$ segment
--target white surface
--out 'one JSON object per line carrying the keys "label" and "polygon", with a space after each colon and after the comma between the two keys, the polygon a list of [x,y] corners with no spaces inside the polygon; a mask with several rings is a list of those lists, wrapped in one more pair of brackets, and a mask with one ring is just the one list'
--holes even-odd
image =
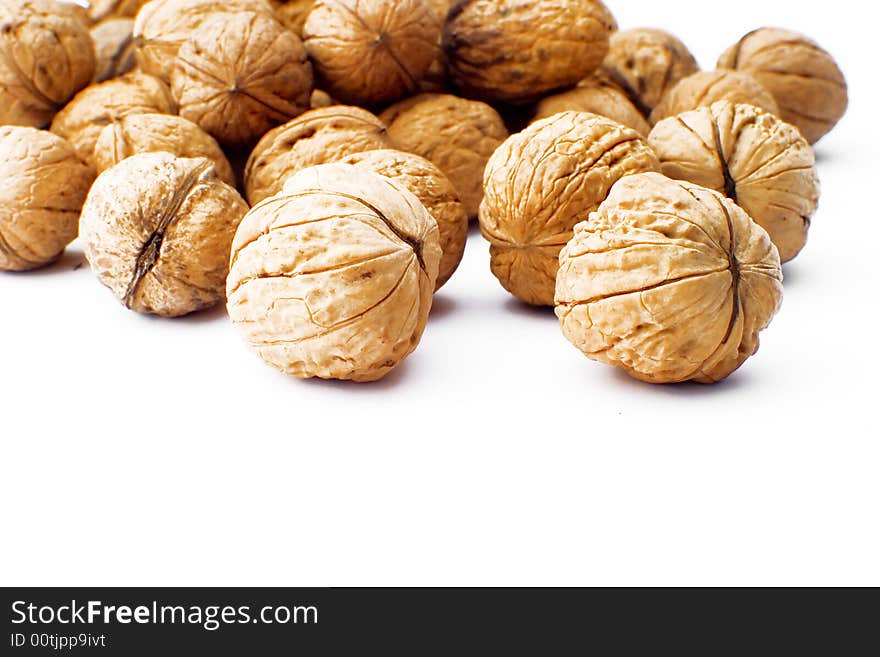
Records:
{"label": "white surface", "polygon": [[58,265],[28,275],[0,275],[2,374],[0,381],[1,580],[3,584],[84,585],[745,584],[880,584],[880,555],[877,393],[878,261],[877,92],[871,11],[863,3],[739,2],[717,11],[703,0],[611,2],[622,28],[656,24],[679,33],[706,67],[744,32],[764,24],[787,26],[813,35],[837,56],[851,84],[851,110],[841,125],[817,147],[824,195],[805,252],[787,268],[783,309],[763,336],[761,352],[723,385],[652,387],[585,359],[562,336],[551,312],[531,310],[513,301],[491,277],[486,244],[473,232],[463,266],[441,293],[421,346],[396,373],[374,386],[296,381],[275,373],[245,348],[221,310],[177,321],[140,317],[123,309],[93,277],[76,244]]}

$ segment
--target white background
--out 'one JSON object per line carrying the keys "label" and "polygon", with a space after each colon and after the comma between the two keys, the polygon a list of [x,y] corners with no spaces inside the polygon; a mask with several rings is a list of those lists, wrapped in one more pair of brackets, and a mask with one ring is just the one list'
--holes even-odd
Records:
{"label": "white background", "polygon": [[635,382],[607,366],[588,361],[562,337],[552,312],[528,309],[509,298],[488,271],[488,247],[474,231],[461,270],[441,292],[420,348],[388,379],[373,385],[297,381],[276,373],[245,348],[221,309],[180,321],[141,317],[122,308],[85,266],[77,243],[58,264],[38,273],[0,276],[0,505],[0,579],[4,585],[880,585],[878,402],[878,224],[876,32],[866,4],[747,1],[718,5],[701,0],[611,2],[622,28],[655,25],[680,34],[705,67],[746,31],[767,23],[810,33],[837,57],[852,87],[849,114],[817,148],[824,195],[805,252],[786,268],[785,301],[755,357],[724,384],[656,387]]}

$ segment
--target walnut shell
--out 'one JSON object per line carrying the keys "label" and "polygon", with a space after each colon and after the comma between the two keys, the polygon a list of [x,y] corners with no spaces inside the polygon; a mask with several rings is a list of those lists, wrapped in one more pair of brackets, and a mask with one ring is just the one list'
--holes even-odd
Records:
{"label": "walnut shell", "polygon": [[666,93],[682,79],[697,72],[699,68],[695,59],[685,45],[672,34],[658,29],[643,28],[616,32],[611,36],[609,49],[602,66],[602,73],[619,86],[644,116],[648,117]]}
{"label": "walnut shell", "polygon": [[486,162],[495,150],[509,135],[500,114],[487,104],[447,94],[421,94],[392,105],[379,115],[388,127],[388,133],[392,141],[398,148],[424,157],[432,162],[450,179],[462,200],[470,218],[476,217],[483,194],[481,183]]}
{"label": "walnut shell", "polygon": [[467,95],[486,100],[519,103],[532,101],[551,91],[572,85],[592,74],[599,66],[608,51],[610,33],[617,28],[613,16],[600,0],[569,0],[562,2],[547,0],[459,0],[448,13],[443,33],[443,45],[452,79]]}
{"label": "walnut shell", "polygon": [[77,226],[80,210],[94,177],[94,171],[78,159],[72,146],[63,139],[49,132],[28,127],[0,126],[0,258],[0,270],[21,271],[33,269],[54,261],[77,235]]}
{"label": "walnut shell", "polygon": [[308,109],[313,85],[312,69],[300,39],[273,18],[257,12],[222,12],[201,23],[197,32],[179,49],[177,63],[172,78],[171,92],[179,106],[179,113],[225,144],[252,144],[270,129],[295,117]]}
{"label": "walnut shell", "polygon": [[748,74],[724,70],[697,72],[681,80],[666,94],[651,114],[651,122],[655,124],[664,119],[701,107],[707,107],[718,101],[725,100],[735,103],[744,103],[751,104],[771,113],[779,115],[779,108],[772,96],[760,83]]}
{"label": "walnut shell", "polygon": [[90,0],[88,9],[88,13],[92,21],[97,23],[109,18],[134,18],[142,6],[148,2],[148,0]]}
{"label": "walnut shell", "polygon": [[419,89],[419,83],[437,57],[441,26],[424,0],[317,0],[303,27],[303,40],[324,88],[333,96],[346,103],[372,106],[394,101]]}
{"label": "walnut shell", "polygon": [[163,114],[138,114],[125,117],[104,127],[97,140],[94,153],[97,170],[101,172],[138,153],[164,151],[183,158],[207,158],[213,162],[216,175],[225,183],[235,187],[235,178],[230,164],[217,142],[195,124],[181,117]]}
{"label": "walnut shell", "polygon": [[672,178],[686,180],[722,193],[735,202],[766,230],[779,251],[782,262],[791,261],[804,246],[811,217],[816,210],[819,197],[819,186],[813,150],[798,130],[780,119],[753,106],[722,101],[657,123],[648,140],[660,159],[662,173]]}
{"label": "walnut shell", "polygon": [[132,31],[134,21],[130,18],[109,18],[94,26],[90,32],[95,45],[96,59],[95,81],[100,82],[120,76],[132,70],[135,66],[135,45],[133,40]]}
{"label": "walnut shell", "polygon": [[80,222],[80,235],[84,242],[86,258],[99,279],[128,308],[139,312],[175,317],[210,307],[223,300],[231,243],[238,224],[249,208],[234,189],[216,178],[212,161],[204,158],[178,158],[167,152],[135,154],[99,175],[84,205]]}
{"label": "walnut shell", "polygon": [[167,87],[158,78],[134,72],[88,87],[75,96],[55,117],[51,126],[52,131],[68,140],[75,147],[80,158],[95,166],[94,151],[97,140],[104,127],[112,122],[134,114],[155,113],[172,114],[176,112],[175,104]]}
{"label": "walnut shell", "polygon": [[46,126],[58,110],[78,91],[91,82],[96,67],[94,47],[87,27],[62,5],[51,0],[4,0],[0,5],[0,124],[22,125],[36,127]]}
{"label": "walnut shell", "polygon": [[341,162],[361,167],[393,180],[414,194],[425,207],[438,224],[440,245],[442,252],[435,289],[439,290],[450,278],[460,263],[465,249],[469,223],[468,216],[453,185],[440,169],[426,159],[414,154],[391,149],[364,151],[344,158]]}
{"label": "walnut shell", "polygon": [[636,132],[604,117],[580,112],[564,112],[536,122],[520,133],[514,134],[497,149],[487,165],[484,176],[485,195],[479,213],[482,234],[490,243],[491,269],[504,288],[523,301],[535,305],[552,305],[560,250],[570,240],[575,225],[582,221],[604,201],[610,189],[622,176],[659,169],[659,163],[644,139]]}
{"label": "walnut shell", "polygon": [[422,204],[399,183],[352,165],[330,164],[304,169],[286,182],[284,192],[259,204],[248,213],[236,234],[227,286],[229,316],[243,336],[267,363],[286,373],[302,378],[312,377],[372,381],[384,376],[416,348],[427,321],[441,253],[437,225]]}
{"label": "walnut shell", "polygon": [[288,0],[275,9],[275,14],[279,21],[301,38],[306,19],[316,0]]}
{"label": "walnut shell", "polygon": [[815,143],[832,129],[846,112],[848,101],[847,82],[833,57],[812,40],[800,34],[776,28],[763,28],[749,33],[722,55],[718,63],[719,67],[739,70],[750,74],[772,94],[779,106],[779,114],[786,121],[798,127],[810,143]]}
{"label": "walnut shell", "polygon": [[310,101],[310,108],[315,109],[333,106],[339,104],[327,93],[319,89],[314,89],[311,94]]}
{"label": "walnut shell", "polygon": [[337,161],[348,155],[366,150],[392,147],[384,124],[374,115],[363,109],[347,106],[332,106],[306,112],[296,119],[267,133],[255,147],[248,160],[244,175],[246,197],[252,205],[279,192],[286,178],[307,167]]}
{"label": "walnut shell", "polygon": [[758,333],[765,328],[779,307],[782,296],[782,275],[777,252],[766,232],[732,201],[713,191],[686,182],[674,181],[654,172],[624,178],[615,185],[605,203],[588,220],[577,225],[574,236],[561,253],[556,292],[556,310],[564,335],[589,358],[621,367],[633,377],[656,384],[692,380],[708,384],[724,379],[759,349]]}

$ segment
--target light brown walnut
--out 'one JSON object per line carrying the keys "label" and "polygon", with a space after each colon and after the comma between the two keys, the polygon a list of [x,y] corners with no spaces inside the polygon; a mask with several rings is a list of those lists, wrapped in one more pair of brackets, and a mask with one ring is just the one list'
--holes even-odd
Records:
{"label": "light brown walnut", "polygon": [[575,225],[583,220],[603,202],[612,186],[624,176],[658,169],[659,163],[644,139],[635,131],[604,117],[580,112],[563,112],[537,122],[521,132],[513,135],[496,150],[486,168],[484,178],[485,193],[479,213],[482,234],[490,243],[491,270],[505,289],[521,300],[534,305],[552,305],[560,250],[570,240]]}
{"label": "light brown walnut", "polygon": [[96,23],[109,18],[134,18],[142,6],[146,4],[148,0],[90,0],[88,9],[88,13],[92,21]]}
{"label": "light brown walnut", "polygon": [[395,181],[354,166],[335,163],[304,169],[286,182],[284,192],[257,205],[246,215],[235,237],[227,289],[229,316],[249,345],[269,364],[296,377],[374,381],[387,374],[417,347],[428,318],[441,254],[437,224],[417,198]]}
{"label": "light brown walnut", "polygon": [[813,150],[797,128],[753,106],[724,101],[659,122],[648,138],[661,163],[661,172],[672,178],[686,180],[722,193],[742,207],[767,232],[778,249],[782,263],[794,258],[805,244],[811,216],[816,212],[819,196],[819,184]]}
{"label": "light brown walnut", "polygon": [[310,108],[315,109],[333,106],[339,104],[327,93],[319,89],[313,89],[310,99]]}
{"label": "light brown walnut", "polygon": [[771,94],[753,77],[745,73],[726,70],[715,70],[696,73],[683,79],[666,94],[651,114],[651,122],[655,124],[664,119],[701,107],[707,107],[718,101],[725,100],[736,103],[748,103],[774,114],[779,114],[779,107]]}
{"label": "light brown walnut", "polygon": [[23,271],[38,268],[55,260],[76,236],[79,213],[94,176],[94,171],[78,159],[72,146],[63,139],[49,132],[28,127],[0,126],[0,239],[0,271]]}
{"label": "light brown walnut", "polygon": [[100,281],[130,310],[170,317],[180,316],[216,305],[223,300],[232,240],[238,224],[249,208],[237,192],[215,175],[213,163],[205,158],[177,158],[168,152],[135,154],[99,175],[84,205],[80,222],[80,232],[87,260]]}
{"label": "light brown walnut", "polygon": [[132,70],[135,66],[135,45],[133,40],[132,31],[134,21],[130,18],[110,18],[95,25],[90,32],[92,38],[95,45],[96,59],[95,82],[100,82],[120,76]]}

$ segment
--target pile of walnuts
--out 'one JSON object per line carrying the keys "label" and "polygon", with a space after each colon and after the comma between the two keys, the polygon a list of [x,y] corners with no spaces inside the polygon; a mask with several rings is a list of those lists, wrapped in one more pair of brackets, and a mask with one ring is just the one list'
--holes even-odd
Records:
{"label": "pile of walnuts", "polygon": [[758,350],[758,335],[776,313],[782,298],[782,263],[799,255],[820,197],[812,146],[835,126],[847,109],[847,83],[832,57],[814,41],[783,29],[759,28],[723,52],[715,70],[703,71],[681,40],[657,28],[622,30],[602,0],[93,0],[84,7],[56,0],[0,0],[0,271],[21,272],[51,264],[78,235],[90,268],[126,308],[173,318],[225,302],[233,324],[267,363],[293,376],[373,381],[387,374],[417,347],[428,320],[434,293],[452,277],[462,258],[471,219],[490,243],[490,269],[505,289],[525,303],[554,307],[564,335],[585,354],[648,382],[720,381]]}

